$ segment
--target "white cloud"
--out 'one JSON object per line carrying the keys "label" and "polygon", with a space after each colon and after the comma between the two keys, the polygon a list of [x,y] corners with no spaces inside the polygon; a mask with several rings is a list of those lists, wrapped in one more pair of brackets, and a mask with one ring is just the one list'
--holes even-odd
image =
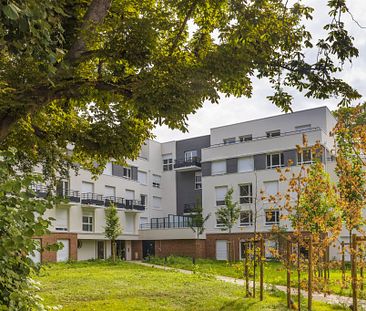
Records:
{"label": "white cloud", "polygon": [[[194,114],[190,115],[188,122],[188,133],[183,133],[177,130],[173,131],[164,126],[156,128],[154,131],[157,140],[161,142],[186,138],[209,134],[210,128],[249,120],[264,117],[280,114],[281,110],[269,102],[265,97],[273,93],[267,81],[255,80],[253,84],[253,94],[252,98],[221,98],[220,102],[217,106],[210,103],[204,103],[203,107]],[[362,94],[366,94],[366,30],[359,27],[348,14],[344,18],[346,27],[355,39],[355,43],[360,53],[359,57],[353,61],[353,64],[345,64],[344,70],[339,76],[354,87]],[[310,6],[315,7],[314,18],[308,25],[309,29],[315,38],[320,37],[323,33],[322,26],[326,23],[330,21],[325,5],[326,1],[312,0],[308,0],[303,2]],[[324,101],[308,99],[301,94],[293,91],[294,98],[293,111],[327,105],[331,109],[336,108],[338,100],[336,98]],[[366,1],[360,0],[348,0],[347,4],[354,17],[362,26],[366,26]]]}

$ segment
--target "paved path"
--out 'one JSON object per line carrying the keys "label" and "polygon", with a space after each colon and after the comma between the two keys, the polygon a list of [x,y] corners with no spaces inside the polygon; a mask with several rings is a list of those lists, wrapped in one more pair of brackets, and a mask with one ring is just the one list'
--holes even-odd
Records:
{"label": "paved path", "polygon": [[[334,295],[333,294],[324,296],[324,294],[317,293],[313,293],[313,300],[327,303],[332,304],[340,304],[348,306],[352,306],[352,298],[344,296]],[[188,270],[181,269],[165,266],[159,265],[146,263],[139,261],[130,261],[130,262],[141,265],[160,269],[165,270],[171,270],[186,274],[192,274],[195,272]],[[244,280],[230,277],[217,275],[213,275],[216,279],[225,282],[245,286]],[[276,289],[286,293],[286,286],[274,285]],[[362,310],[366,310],[366,300],[359,300],[359,304],[362,308]],[[271,284],[264,284],[264,287],[268,289],[272,288],[274,286]],[[307,291],[300,291],[304,297],[307,297]],[[292,288],[292,292],[297,295],[297,289]]]}

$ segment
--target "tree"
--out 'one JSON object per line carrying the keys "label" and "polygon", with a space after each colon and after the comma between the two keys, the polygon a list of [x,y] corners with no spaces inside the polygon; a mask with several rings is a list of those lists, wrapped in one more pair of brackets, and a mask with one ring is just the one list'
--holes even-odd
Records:
{"label": "tree", "polygon": [[[28,169],[39,163],[48,177],[55,176],[54,169],[65,174],[75,162],[96,173],[100,173],[110,157],[122,163],[126,158],[135,158],[142,143],[152,136],[151,131],[156,124],[164,124],[174,129],[187,130],[186,117],[200,108],[205,100],[218,103],[220,94],[251,97],[252,93],[252,77],[268,79],[275,92],[269,99],[285,111],[291,111],[292,97],[286,88],[293,88],[304,92],[305,96],[323,99],[336,95],[345,103],[360,96],[357,91],[335,76],[347,61],[358,56],[358,51],[353,45],[353,39],[344,27],[342,15],[349,13],[345,1],[331,0],[328,4],[331,22],[324,26],[327,35],[316,42],[304,25],[304,19],[311,19],[313,9],[295,1],[291,4],[284,0],[247,1],[199,0],[126,1],[116,0],[58,1],[10,0],[0,4],[0,144],[2,148],[12,146],[17,148],[17,156],[23,167]],[[305,58],[304,49],[316,51],[316,60]],[[71,145],[74,151],[66,153],[66,147]]]}
{"label": "tree", "polygon": [[230,235],[232,229],[236,223],[240,215],[241,210],[237,202],[233,202],[232,196],[233,192],[233,188],[230,188],[226,194],[225,197],[225,205],[219,208],[216,212],[217,222],[221,224],[221,230],[224,231],[228,231]]}
{"label": "tree", "polygon": [[[34,174],[24,174],[15,169],[14,150],[0,151],[0,267],[0,310],[43,310],[42,301],[40,297],[36,294],[38,287],[36,282],[30,277],[39,271],[39,266],[34,263],[29,257],[33,252],[43,250],[32,237],[47,234],[50,223],[50,219],[44,219],[42,216],[47,208],[51,208],[56,202],[51,195],[44,199],[37,198],[32,188],[33,184],[42,182],[42,177]],[[57,246],[49,246],[48,250],[57,250]]]}
{"label": "tree", "polygon": [[211,214],[206,215],[206,217],[203,216],[203,210],[201,200],[197,199],[195,205],[190,214],[191,218],[190,226],[192,230],[196,233],[196,238],[199,239],[200,235],[202,235],[205,229],[205,224],[209,218]]}
{"label": "tree", "polygon": [[122,233],[122,230],[118,213],[116,206],[112,204],[105,209],[105,220],[106,224],[105,229],[105,236],[111,241],[111,245],[112,259],[114,263],[116,259],[116,240],[118,236]]}

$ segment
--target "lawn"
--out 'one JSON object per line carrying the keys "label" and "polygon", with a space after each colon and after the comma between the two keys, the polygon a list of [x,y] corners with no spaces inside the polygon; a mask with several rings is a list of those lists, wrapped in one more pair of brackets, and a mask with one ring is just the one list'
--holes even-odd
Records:
{"label": "lawn", "polygon": [[[168,259],[154,257],[150,258],[150,263],[170,266],[176,268],[184,269],[193,271],[194,270],[203,273],[227,276],[237,278],[243,278],[243,262],[238,262],[230,264],[225,261],[221,261],[206,259],[196,259],[196,264],[193,265],[191,257],[177,257],[171,256],[166,258]],[[278,285],[286,285],[286,271],[282,263],[273,261],[267,261],[264,266],[264,282],[266,283]],[[342,275],[340,270],[334,269],[330,271],[330,279],[329,290],[333,293],[346,296],[351,296],[351,287],[350,280],[351,274],[350,269],[346,270],[347,287],[342,289],[341,282]],[[295,287],[297,284],[297,271],[294,269],[291,274],[292,281],[291,286]],[[307,280],[307,273],[302,273],[302,280]],[[259,282],[259,268],[258,266],[256,278]]]}
{"label": "lawn", "polygon": [[[42,273],[37,279],[41,284],[41,290],[40,294],[48,305],[54,306],[58,305],[62,306],[62,310],[101,310],[105,311],[114,310],[226,310],[234,311],[239,310],[253,311],[258,310],[268,311],[273,310],[286,310],[285,305],[286,300],[284,294],[277,291],[265,292],[265,302],[252,299],[245,299],[243,287],[218,281],[199,273],[191,275],[187,275],[173,271],[163,271],[159,269],[146,267],[131,263],[121,262],[114,264],[107,262],[78,262],[76,263],[52,264],[45,268]],[[347,310],[344,307],[315,303],[314,310],[324,311],[329,310]]]}

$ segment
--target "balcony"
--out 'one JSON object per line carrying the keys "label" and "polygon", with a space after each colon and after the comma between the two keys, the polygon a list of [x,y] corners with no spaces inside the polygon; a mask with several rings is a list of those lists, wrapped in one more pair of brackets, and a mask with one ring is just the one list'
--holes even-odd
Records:
{"label": "balcony", "polygon": [[69,201],[70,202],[80,203],[80,193],[79,191],[64,189],[57,189],[56,194],[57,192],[57,196],[58,196]]}
{"label": "balcony", "polygon": [[104,197],[104,206],[108,207],[113,204],[118,208],[125,208],[126,206],[123,198],[122,197],[108,196],[106,197]]}
{"label": "balcony", "polygon": [[94,205],[100,206],[104,206],[105,204],[103,197],[103,195],[98,194],[90,192],[86,193],[82,193],[81,196],[81,204]]}
{"label": "balcony", "polygon": [[143,211],[145,210],[145,205],[142,204],[142,202],[135,200],[125,200],[125,208],[130,210]]}
{"label": "balcony", "polygon": [[32,189],[35,193],[38,198],[45,198],[50,194],[52,194],[51,189],[48,187],[44,185],[40,184],[35,184],[31,186]]}
{"label": "balcony", "polygon": [[175,160],[174,169],[177,171],[194,171],[201,170],[201,159],[198,157],[191,157],[193,158],[185,159],[179,159]]}

